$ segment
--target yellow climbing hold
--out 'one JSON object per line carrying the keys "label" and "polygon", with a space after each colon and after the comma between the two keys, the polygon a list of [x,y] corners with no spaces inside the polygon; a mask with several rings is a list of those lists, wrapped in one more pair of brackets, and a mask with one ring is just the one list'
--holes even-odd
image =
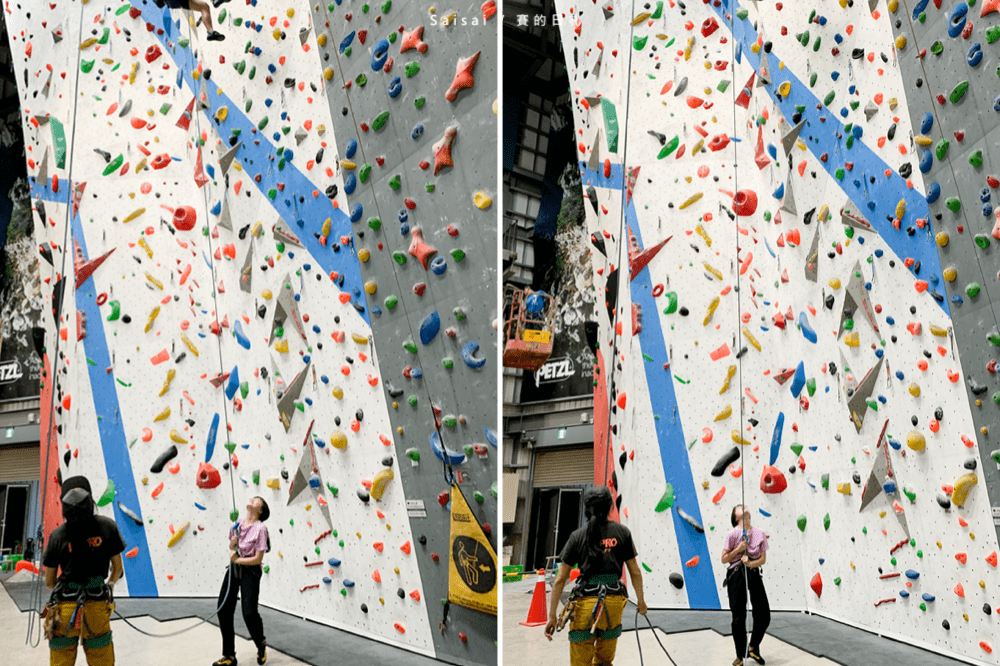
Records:
{"label": "yellow climbing hold", "polygon": [[122,220],[123,224],[132,221],[140,216],[145,213],[146,209],[144,208],[139,208],[131,213]]}
{"label": "yellow climbing hold", "polygon": [[292,8],[290,8],[286,10],[286,16],[289,18],[293,18],[295,14],[295,10]]}
{"label": "yellow climbing hold", "polygon": [[[258,237],[262,236],[263,232],[263,226],[261,222],[257,221],[253,227],[252,234],[254,237]],[[237,163],[236,166],[240,166]]]}
{"label": "yellow climbing hold", "polygon": [[938,337],[947,337],[948,333],[947,329],[931,324],[929,328],[932,334]]}
{"label": "yellow climbing hold", "polygon": [[933,139],[925,135],[920,134],[914,137],[914,141],[920,146],[925,147],[932,145]]}
{"label": "yellow climbing hold", "polygon": [[908,388],[908,391],[912,397],[919,397],[921,392],[920,386],[915,383],[911,383]]}
{"label": "yellow climbing hold", "polygon": [[632,26],[635,26],[647,20],[651,16],[650,12],[642,12],[634,17],[632,21]]}
{"label": "yellow climbing hold", "polygon": [[906,203],[905,199],[900,199],[896,207],[895,212],[895,217],[901,220],[904,218],[906,210]]}
{"label": "yellow climbing hold", "polygon": [[721,281],[723,278],[722,273],[717,269],[713,267],[709,264],[707,262],[703,262],[703,267],[704,265],[705,270],[712,274],[716,279]]}
{"label": "yellow climbing hold", "polygon": [[895,41],[895,45],[897,50],[904,50],[907,44],[907,39],[905,35],[899,35]]}
{"label": "yellow climbing hold", "polygon": [[332,391],[333,396],[338,399],[342,399],[344,394],[343,390],[340,386],[335,386]]}
{"label": "yellow climbing hold", "polygon": [[859,347],[860,341],[858,332],[851,332],[846,335],[844,339],[845,344],[850,347],[854,348]]}
{"label": "yellow climbing hold", "polygon": [[187,530],[190,526],[190,522],[186,522],[183,526],[176,530],[169,540],[168,543],[168,547],[172,547],[183,537]]}
{"label": "yellow climbing hold", "polygon": [[893,97],[888,100],[888,105],[889,103],[890,110],[895,111],[898,105],[898,101],[897,98]]}
{"label": "yellow climbing hold", "polygon": [[977,484],[978,478],[975,473],[969,472],[960,477],[955,483],[952,495],[952,503],[959,507],[963,506],[972,487]]}
{"label": "yellow climbing hold", "polygon": [[266,289],[261,292],[262,299],[263,297],[266,301],[271,299],[273,295],[271,291],[272,290]]}
{"label": "yellow climbing hold", "polygon": [[[332,67],[328,67],[324,69],[323,74],[324,79],[328,81],[334,77],[334,71]],[[321,35],[325,43],[326,34]]]}
{"label": "yellow climbing hold", "polygon": [[739,430],[734,429],[731,433],[731,437],[734,442],[741,445],[750,445],[753,443],[741,436]]}
{"label": "yellow climbing hold", "polygon": [[138,240],[138,245],[144,249],[150,259],[153,257],[153,252],[143,237]]}
{"label": "yellow climbing hold", "polygon": [[348,443],[346,435],[342,431],[334,430],[330,437],[330,445],[337,449],[342,449],[346,448]]}
{"label": "yellow climbing hold", "polygon": [[317,44],[321,47],[325,46],[327,41],[327,37],[326,33],[320,33],[317,37]]}
{"label": "yellow climbing hold", "polygon": [[891,13],[895,14],[898,8],[898,0],[890,0],[887,4],[888,9]]}
{"label": "yellow climbing hold", "polygon": [[370,256],[370,251],[366,248],[362,248],[358,253],[358,257],[360,261],[365,262],[369,261]]}
{"label": "yellow climbing hold", "polygon": [[735,375],[737,371],[737,366],[734,364],[730,365],[727,371],[727,376],[719,392],[720,395],[724,394],[730,387],[731,380]]}
{"label": "yellow climbing hold", "polygon": [[170,385],[176,374],[176,371],[173,369],[169,369],[167,373],[167,377],[158,395],[161,397],[167,393],[169,389]]}
{"label": "yellow climbing hold", "polygon": [[473,198],[474,205],[481,210],[485,210],[491,206],[492,202],[492,198],[483,190],[478,190],[475,194]]}
{"label": "yellow climbing hold", "polygon": [[321,236],[328,236],[331,230],[331,224],[332,226],[331,218],[326,218],[323,224],[321,231]]}
{"label": "yellow climbing hold", "polygon": [[949,241],[949,235],[946,231],[942,231],[937,233],[935,237],[935,241],[940,247],[944,247],[948,245]]}
{"label": "yellow climbing hold", "polygon": [[155,286],[160,290],[163,290],[163,283],[159,280],[153,277],[150,273],[146,272],[145,275],[148,281]]}
{"label": "yellow climbing hold", "polygon": [[751,47],[751,51],[756,54],[759,54],[760,50],[760,45],[756,43],[754,43]]}
{"label": "yellow climbing hold", "polygon": [[837,491],[842,494],[851,495],[852,491],[851,484],[847,482],[837,483]]}
{"label": "yellow climbing hold", "polygon": [[923,434],[912,429],[907,436],[907,445],[911,450],[918,451],[923,450],[927,444]]}
{"label": "yellow climbing hold", "polygon": [[759,342],[749,330],[746,326],[742,326],[742,332],[744,336],[757,351],[761,351],[761,346]]}
{"label": "yellow climbing hold", "polygon": [[686,45],[684,49],[684,57],[685,61],[689,60],[692,54],[695,41],[693,36],[687,39]]}
{"label": "yellow climbing hold", "polygon": [[377,287],[377,283],[373,280],[369,280],[364,283],[364,288],[365,292],[371,295],[376,293]]}
{"label": "yellow climbing hold", "polygon": [[177,443],[186,444],[189,442],[175,430],[171,430],[169,435],[171,440]]}
{"label": "yellow climbing hold", "polygon": [[791,85],[790,81],[785,81],[779,85],[778,92],[783,97],[788,97],[790,91]]}
{"label": "yellow climbing hold", "polygon": [[944,269],[943,274],[944,279],[949,282],[953,282],[957,277],[957,269],[953,266],[949,266]]}
{"label": "yellow climbing hold", "polygon": [[841,280],[838,278],[833,278],[827,282],[831,289],[836,290],[841,287]]}
{"label": "yellow climbing hold", "polygon": [[197,348],[194,344],[186,335],[187,334],[182,333],[181,338],[184,343],[188,348],[196,357],[201,356]]}
{"label": "yellow climbing hold", "polygon": [[90,37],[81,43],[80,48],[82,50],[90,47],[97,43],[98,38],[94,37]]}
{"label": "yellow climbing hold", "polygon": [[377,474],[373,480],[370,493],[371,497],[378,501],[381,499],[389,482],[395,477],[391,469],[383,469]]}
{"label": "yellow climbing hold", "polygon": [[709,304],[707,313],[703,321],[703,326],[707,326],[711,319],[720,302],[719,296],[715,296]]}
{"label": "yellow climbing hold", "polygon": [[698,224],[695,230],[697,234],[704,239],[708,247],[711,247],[712,243],[712,239],[708,236],[704,229],[702,225]]}
{"label": "yellow climbing hold", "polygon": [[170,416],[171,412],[171,407],[167,406],[152,420],[155,422],[161,421],[166,419]]}
{"label": "yellow climbing hold", "polygon": [[696,155],[700,153],[704,146],[704,140],[700,138],[692,148],[691,153],[692,156]]}
{"label": "yellow climbing hold", "polygon": [[228,106],[221,106],[216,112],[215,117],[219,122],[223,122],[227,119],[228,115]]}
{"label": "yellow climbing hold", "polygon": [[363,335],[356,333],[352,332],[351,336],[353,341],[358,344],[363,345],[367,345],[369,341],[369,338]]}
{"label": "yellow climbing hold", "polygon": [[275,351],[282,353],[287,353],[289,350],[289,344],[287,339],[275,342],[274,347]]}
{"label": "yellow climbing hold", "polygon": [[275,490],[280,489],[280,478],[271,478],[266,481],[266,485],[267,487]]}
{"label": "yellow climbing hold", "polygon": [[342,168],[346,170],[352,170],[356,168],[356,164],[354,161],[346,159],[342,159],[340,163]]}
{"label": "yellow climbing hold", "polygon": [[153,309],[149,315],[143,332],[149,332],[155,320],[158,316],[160,312],[160,306],[158,305],[153,308]]}
{"label": "yellow climbing hold", "polygon": [[[136,165],[134,169],[134,173],[137,174],[144,170],[147,164],[147,158],[143,157]],[[129,197],[134,199],[135,196],[134,193],[130,193]]]}
{"label": "yellow climbing hold", "polygon": [[683,202],[679,207],[680,210],[683,210],[692,205],[698,201],[703,197],[703,193],[700,192],[693,195]]}
{"label": "yellow climbing hold", "polygon": [[714,419],[715,422],[721,421],[729,418],[732,414],[732,409],[731,405],[727,405],[724,409],[717,414]]}

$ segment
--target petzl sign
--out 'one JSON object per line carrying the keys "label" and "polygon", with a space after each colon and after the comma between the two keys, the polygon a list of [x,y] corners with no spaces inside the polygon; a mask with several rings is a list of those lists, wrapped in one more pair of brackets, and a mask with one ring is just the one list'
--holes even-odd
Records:
{"label": "petzl sign", "polygon": [[495,551],[488,540],[458,486],[453,485],[451,495],[451,555],[449,563],[449,602],[494,615],[497,615],[497,567]]}

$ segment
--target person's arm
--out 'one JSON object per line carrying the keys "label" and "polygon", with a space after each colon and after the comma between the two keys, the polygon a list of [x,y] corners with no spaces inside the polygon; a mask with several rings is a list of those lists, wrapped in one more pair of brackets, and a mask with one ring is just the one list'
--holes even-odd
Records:
{"label": "person's arm", "polygon": [[550,605],[548,616],[548,622],[545,631],[546,637],[551,641],[556,628],[556,624],[558,619],[558,609],[564,587],[570,576],[571,570],[571,566],[561,561],[557,575],[552,587]]}
{"label": "person's arm", "polygon": [[633,588],[635,592],[636,596],[638,611],[640,614],[645,615],[647,611],[647,607],[644,598],[642,582],[642,576],[641,569],[635,557],[626,562],[626,566],[629,573]]}
{"label": "person's arm", "polygon": [[731,550],[724,550],[722,556],[722,563],[728,564],[739,558],[744,551],[746,551],[746,543],[742,540]]}
{"label": "person's arm", "polygon": [[46,586],[50,589],[54,589],[56,585],[57,581],[57,567],[45,567],[45,580]]}
{"label": "person's arm", "polygon": [[119,553],[112,558],[112,572],[106,583],[110,586],[114,586],[118,580],[122,577],[124,572],[121,554]]}
{"label": "person's arm", "polygon": [[766,550],[762,552],[760,557],[756,559],[749,559],[749,555],[744,555],[742,559],[743,563],[749,568],[758,568],[764,565],[766,561]]}

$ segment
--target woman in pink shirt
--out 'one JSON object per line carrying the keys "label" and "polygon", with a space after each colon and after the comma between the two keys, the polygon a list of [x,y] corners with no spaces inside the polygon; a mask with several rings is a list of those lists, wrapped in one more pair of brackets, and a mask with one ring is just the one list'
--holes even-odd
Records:
{"label": "woman in pink shirt", "polygon": [[[744,666],[744,656],[748,656],[763,665],[765,661],[760,655],[760,643],[770,622],[770,609],[762,579],[761,568],[766,561],[767,538],[762,530],[751,527],[749,511],[742,505],[736,505],[731,514],[731,523],[735,529],[727,535],[722,556],[722,562],[729,565],[723,585],[728,588],[729,603],[732,614],[732,633],[737,656],[732,666]],[[746,607],[748,590],[752,606],[753,628],[748,647],[746,640]]]}
{"label": "woman in pink shirt", "polygon": [[258,601],[262,571],[261,563],[264,553],[270,550],[267,528],[263,524],[269,516],[269,507],[261,497],[254,497],[248,503],[246,516],[229,530],[231,564],[220,591],[218,620],[223,639],[223,657],[212,666],[237,666],[235,643],[235,632],[233,624],[237,595],[241,595],[243,619],[257,648],[257,664],[266,664],[266,645],[262,620],[258,611]]}

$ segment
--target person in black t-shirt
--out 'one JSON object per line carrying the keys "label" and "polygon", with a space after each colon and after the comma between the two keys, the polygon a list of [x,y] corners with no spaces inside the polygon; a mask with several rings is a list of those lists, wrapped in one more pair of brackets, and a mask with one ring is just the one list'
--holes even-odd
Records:
{"label": "person in black t-shirt", "polygon": [[[208,41],[222,41],[226,37],[214,29],[213,22],[211,16],[211,8],[206,0],[151,0],[160,8],[168,7],[172,9],[178,9],[190,11],[196,11],[200,13],[204,24],[208,32],[207,37]],[[222,0],[215,3],[216,7],[230,0]]]}
{"label": "person in black t-shirt", "polygon": [[572,666],[610,665],[614,659],[617,639],[621,633],[621,618],[628,599],[626,588],[621,581],[623,567],[627,567],[635,593],[639,613],[645,615],[647,611],[643,593],[641,570],[636,560],[636,552],[629,529],[619,523],[607,521],[613,501],[610,491],[605,485],[586,490],[584,497],[585,512],[588,519],[587,525],[572,532],[560,556],[560,567],[553,586],[548,623],[545,630],[547,638],[551,641],[556,628],[559,601],[573,565],[580,564],[580,576],[571,597],[573,607],[569,638],[571,643],[571,662]]}
{"label": "person in black t-shirt", "polygon": [[65,522],[54,529],[44,552],[42,563],[45,568],[46,585],[54,591],[44,612],[46,636],[49,640],[50,666],[71,666],[75,663],[78,643],[83,637],[83,646],[89,666],[113,666],[115,660],[110,625],[110,616],[114,608],[110,590],[123,574],[121,554],[126,548],[114,520],[96,514],[89,481],[84,476],[75,476],[65,480],[62,485],[62,511]]}

